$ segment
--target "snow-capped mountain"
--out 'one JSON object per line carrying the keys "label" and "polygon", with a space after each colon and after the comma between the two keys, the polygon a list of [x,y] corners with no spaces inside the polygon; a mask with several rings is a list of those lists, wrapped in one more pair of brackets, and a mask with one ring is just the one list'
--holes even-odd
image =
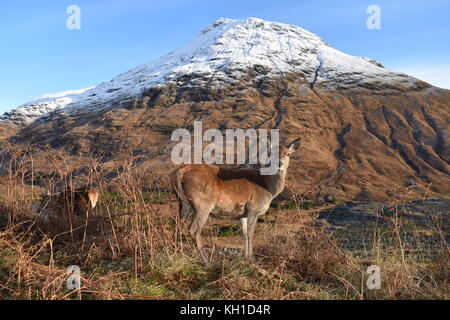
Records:
{"label": "snow-capped mountain", "polygon": [[[121,74],[109,81],[91,88],[67,91],[59,94],[45,95],[2,115],[0,120],[9,120],[22,124],[30,124],[36,119],[54,111],[62,113],[73,113],[90,107],[98,111],[112,108],[119,102],[128,101],[139,96],[145,91],[156,86],[173,82],[179,83],[187,79],[196,85],[225,86],[232,83],[249,69],[257,67],[265,69],[267,77],[283,74],[298,74],[312,87],[320,85],[332,88],[344,84],[359,86],[381,83],[390,84],[400,84],[407,87],[415,84],[417,80],[404,74],[390,71],[374,60],[348,55],[333,48],[317,36],[299,27],[253,18],[242,20],[234,20],[221,18],[206,28],[196,37],[184,46],[160,58]],[[192,80],[192,76],[198,76],[196,82]]]}

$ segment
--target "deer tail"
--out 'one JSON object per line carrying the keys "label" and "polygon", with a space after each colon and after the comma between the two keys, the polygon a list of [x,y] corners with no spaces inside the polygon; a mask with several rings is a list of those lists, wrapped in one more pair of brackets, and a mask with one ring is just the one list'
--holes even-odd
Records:
{"label": "deer tail", "polygon": [[193,211],[193,210],[192,206],[183,189],[182,182],[183,176],[184,174],[183,167],[177,169],[173,172],[172,179],[172,185],[175,192],[178,198],[179,202],[179,215],[180,219],[187,219]]}

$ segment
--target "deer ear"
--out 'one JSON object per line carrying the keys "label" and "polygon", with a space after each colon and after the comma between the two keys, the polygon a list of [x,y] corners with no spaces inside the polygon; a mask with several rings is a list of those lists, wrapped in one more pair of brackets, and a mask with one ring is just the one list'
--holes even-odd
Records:
{"label": "deer ear", "polygon": [[95,190],[90,190],[88,193],[89,200],[92,207],[92,208],[96,208],[95,207],[98,201],[99,195],[99,193]]}
{"label": "deer ear", "polygon": [[292,142],[291,143],[288,148],[289,150],[289,154],[293,153],[295,151],[299,148],[301,139],[299,138],[297,139]]}

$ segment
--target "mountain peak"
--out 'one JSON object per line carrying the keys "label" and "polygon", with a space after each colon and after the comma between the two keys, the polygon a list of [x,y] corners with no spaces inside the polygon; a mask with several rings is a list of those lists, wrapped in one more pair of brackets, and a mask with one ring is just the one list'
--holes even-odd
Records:
{"label": "mountain peak", "polygon": [[240,27],[250,30],[252,29],[255,30],[259,29],[261,30],[265,29],[269,31],[273,31],[279,33],[285,33],[292,32],[298,34],[303,34],[319,40],[323,42],[318,36],[302,28],[292,25],[282,23],[278,22],[273,22],[254,17],[250,17],[242,20],[237,20],[226,18],[220,18],[201,31],[200,35],[206,33],[218,27],[222,27],[222,30],[227,30]]}

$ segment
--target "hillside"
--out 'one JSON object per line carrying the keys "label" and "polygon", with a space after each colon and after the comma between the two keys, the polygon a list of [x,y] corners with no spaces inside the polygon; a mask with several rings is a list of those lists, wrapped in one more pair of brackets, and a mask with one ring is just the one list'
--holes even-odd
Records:
{"label": "hillside", "polygon": [[287,189],[313,198],[330,199],[382,200],[389,197],[398,189],[415,185],[421,194],[425,191],[434,196],[450,195],[449,154],[450,91],[437,88],[407,75],[389,70],[374,60],[347,55],[331,47],[316,35],[298,27],[251,18],[243,20],[220,19],[205,29],[187,45],[151,62],[124,73],[93,88],[46,97],[27,104],[3,116],[3,124],[14,122],[20,129],[10,141],[67,150],[71,155],[96,155],[107,161],[114,161],[120,148],[131,148],[143,169],[148,168],[150,180],[160,181],[172,166],[170,159],[170,135],[177,127],[192,128],[193,120],[203,120],[203,129],[214,128],[279,128],[283,139],[289,141],[299,136],[303,137],[300,151],[293,157],[288,176]]}

